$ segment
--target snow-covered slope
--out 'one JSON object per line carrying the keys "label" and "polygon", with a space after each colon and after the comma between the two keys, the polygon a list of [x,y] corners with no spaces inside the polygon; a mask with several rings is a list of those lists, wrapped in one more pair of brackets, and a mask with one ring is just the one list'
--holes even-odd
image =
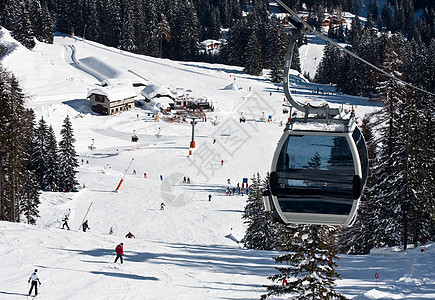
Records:
{"label": "snow-covered slope", "polygon": [[[279,124],[287,118],[282,113],[283,94],[281,86],[270,83],[266,76],[255,77],[243,74],[242,68],[215,64],[178,62],[137,55],[67,36],[56,36],[53,46],[39,43],[31,52],[14,41],[4,28],[0,34],[0,43],[12,47],[0,63],[16,75],[29,99],[27,106],[34,109],[38,118],[43,117],[59,133],[64,118],[68,114],[72,120],[80,162],[78,177],[81,187],[78,193],[43,193],[37,226],[0,222],[0,251],[3,263],[0,269],[0,299],[17,299],[27,291],[27,276],[37,267],[42,281],[41,296],[45,299],[191,299],[258,299],[265,291],[262,285],[271,283],[265,278],[275,273],[272,259],[277,253],[242,249],[235,241],[243,237],[244,227],[241,217],[247,196],[225,196],[228,178],[233,186],[257,172],[263,175],[268,171],[275,147],[283,129]],[[90,111],[86,97],[88,90],[99,86],[102,76],[112,80],[129,81],[139,79],[175,89],[191,90],[197,95],[202,95],[213,102],[216,111],[207,114],[207,122],[199,122],[195,127],[196,148],[190,157],[188,149],[191,136],[191,125],[187,123],[154,122],[150,111],[141,108],[111,116],[100,116]],[[382,254],[367,256],[343,256],[339,263],[344,280],[338,282],[339,290],[350,297],[357,296],[363,299],[394,297],[434,297],[433,273],[414,266],[425,261],[431,262],[433,255],[432,243],[423,254],[418,248],[401,253],[386,249]],[[295,72],[290,77],[295,98],[301,101],[328,102],[350,109],[353,104],[359,117],[378,108],[364,98],[332,94],[334,87],[309,83]],[[122,266],[113,264],[115,246],[122,241],[125,247],[125,262]],[[67,209],[71,209],[70,223],[71,231],[59,229],[62,217]],[[78,229],[88,210],[90,231],[85,233]],[[380,274],[379,289],[374,291],[374,271]],[[130,142],[133,129],[139,138],[137,143]],[[272,122],[259,121],[263,114],[273,118]],[[137,239],[125,239],[125,234],[131,230]],[[123,182],[118,193],[113,192],[123,176]],[[247,123],[239,123],[238,117],[242,112]],[[93,141],[96,149],[92,151],[87,148]],[[184,177],[190,178],[191,184],[182,183]],[[318,88],[326,93],[312,93]],[[95,63],[83,65],[83,60]],[[160,211],[162,201],[167,205]],[[114,234],[108,234],[112,226]]]}

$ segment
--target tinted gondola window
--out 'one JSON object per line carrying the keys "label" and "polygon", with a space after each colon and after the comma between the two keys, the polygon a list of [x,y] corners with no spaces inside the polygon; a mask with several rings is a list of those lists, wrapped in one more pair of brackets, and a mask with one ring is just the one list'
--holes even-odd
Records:
{"label": "tinted gondola window", "polygon": [[362,188],[367,179],[368,173],[368,157],[366,145],[363,137],[360,130],[356,127],[352,135],[352,136],[357,148],[362,170],[362,180],[363,184],[361,186]]}
{"label": "tinted gondola window", "polygon": [[351,152],[346,137],[342,136],[298,135],[290,135],[284,144],[279,157],[277,166],[279,190],[278,195],[278,200],[282,210],[288,212],[331,214],[348,214],[352,206],[352,183],[354,172],[354,166]]}

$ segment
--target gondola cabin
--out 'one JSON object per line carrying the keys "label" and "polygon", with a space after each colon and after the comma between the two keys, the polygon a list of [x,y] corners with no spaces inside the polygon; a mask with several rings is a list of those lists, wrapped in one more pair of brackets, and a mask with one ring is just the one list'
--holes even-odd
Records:
{"label": "gondola cabin", "polygon": [[270,177],[270,199],[272,203],[268,203],[266,206],[272,207],[282,220],[286,223],[333,225],[343,225],[348,226],[353,223],[363,188],[367,179],[368,165],[367,151],[364,139],[360,131],[352,120],[336,120],[333,124],[303,123],[295,123],[288,125],[279,142],[273,158]]}

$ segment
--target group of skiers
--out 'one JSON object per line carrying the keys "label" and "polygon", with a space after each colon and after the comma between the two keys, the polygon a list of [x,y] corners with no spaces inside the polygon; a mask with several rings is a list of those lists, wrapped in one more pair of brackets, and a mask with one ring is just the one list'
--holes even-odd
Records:
{"label": "group of skiers", "polygon": [[[246,196],[247,195],[249,191],[248,188],[241,188],[239,183],[237,183],[237,187],[227,187],[226,190],[226,195],[235,195],[237,191],[238,194],[243,196],[246,192]],[[231,182],[229,178],[227,181],[228,184],[231,184]]]}

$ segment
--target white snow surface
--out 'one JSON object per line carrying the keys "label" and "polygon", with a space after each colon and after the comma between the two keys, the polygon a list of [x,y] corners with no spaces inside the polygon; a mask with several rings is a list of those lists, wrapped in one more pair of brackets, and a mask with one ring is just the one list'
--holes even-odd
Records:
{"label": "white snow surface", "polygon": [[[283,95],[282,86],[270,83],[267,76],[256,77],[243,74],[243,68],[225,65],[174,61],[137,55],[68,36],[56,35],[53,45],[39,43],[31,52],[14,41],[4,28],[0,32],[0,44],[12,46],[0,63],[15,74],[29,98],[26,105],[34,109],[38,120],[41,116],[53,127],[58,137],[64,118],[69,114],[73,126],[80,163],[78,178],[80,189],[75,193],[61,193],[43,192],[41,196],[40,215],[35,226],[19,223],[0,222],[0,251],[2,258],[0,273],[0,299],[20,299],[28,293],[27,279],[36,267],[42,283],[39,299],[257,299],[266,292],[263,285],[272,283],[266,277],[275,274],[273,257],[280,253],[244,249],[236,242],[244,236],[245,227],[241,218],[247,196],[225,196],[228,178],[233,186],[258,172],[263,176],[269,169],[275,146],[284,129],[278,124],[288,118],[282,114]],[[213,101],[215,111],[207,114],[208,122],[199,122],[195,127],[196,147],[190,157],[188,149],[191,136],[191,125],[184,123],[154,122],[151,112],[141,107],[111,116],[100,116],[89,109],[87,90],[98,87],[104,78],[97,78],[72,61],[72,46],[75,61],[88,57],[97,57],[107,69],[127,71],[131,74],[143,74],[147,79],[160,85],[193,90]],[[402,251],[383,249],[364,256],[341,255],[338,264],[343,280],[337,280],[338,290],[351,299],[435,299],[434,268],[435,246],[429,243],[424,246]],[[365,98],[340,95],[312,94],[317,87],[333,93],[333,87],[311,84],[292,71],[291,80],[296,99],[302,101],[326,101],[349,109],[353,106],[360,117],[379,108]],[[114,263],[114,247],[124,242],[125,264]],[[70,231],[60,229],[61,218],[71,208]],[[78,230],[89,207],[89,232]],[[234,77],[240,90],[221,90],[234,83]],[[273,118],[272,122],[259,121],[263,113]],[[136,143],[130,142],[133,129],[140,140]],[[247,123],[239,123],[238,118],[243,111]],[[182,184],[183,176],[190,177],[191,184]],[[124,238],[129,231],[136,235],[135,239]],[[118,192],[114,191],[122,177],[124,180]],[[374,276],[376,272],[380,274],[377,289]],[[88,150],[93,138],[96,150]],[[166,205],[163,211],[159,209],[162,202]],[[114,234],[108,234],[112,226]]]}

